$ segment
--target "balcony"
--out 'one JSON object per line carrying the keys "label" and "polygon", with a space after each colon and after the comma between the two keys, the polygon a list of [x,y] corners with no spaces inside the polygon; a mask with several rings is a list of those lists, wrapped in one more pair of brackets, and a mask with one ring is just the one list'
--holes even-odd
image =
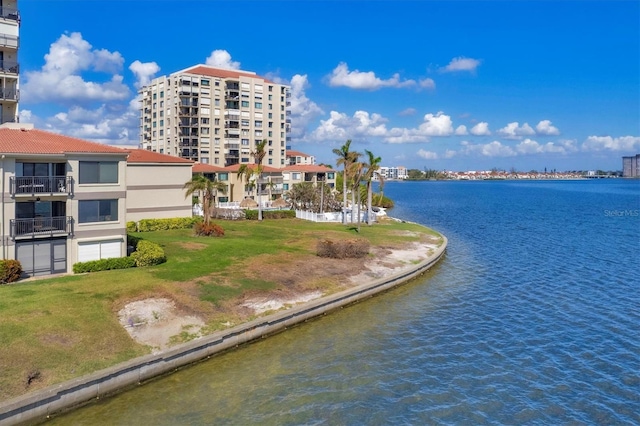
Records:
{"label": "balcony", "polygon": [[19,23],[20,19],[20,16],[18,10],[13,8],[5,7],[1,7],[0,5],[0,18],[4,18],[3,19],[15,21]]}
{"label": "balcony", "polygon": [[60,216],[58,217],[41,217],[25,219],[14,219],[10,220],[10,235],[12,239],[29,237],[33,238],[40,237],[50,237],[68,235],[73,235],[73,218],[70,216]]}
{"label": "balcony", "polygon": [[5,34],[0,34],[0,47],[16,49],[18,49],[19,45],[19,38],[16,36]]}
{"label": "balcony", "polygon": [[10,74],[19,74],[19,64],[17,61],[1,60],[0,61],[0,72]]}
{"label": "balcony", "polygon": [[10,196],[23,195],[64,195],[69,196],[73,195],[73,181],[72,177],[59,176],[53,177],[40,176],[18,177],[10,177]]}
{"label": "balcony", "polygon": [[0,88],[0,100],[12,101],[16,101],[16,103],[19,99],[19,91],[18,89],[14,89],[6,88],[4,89]]}

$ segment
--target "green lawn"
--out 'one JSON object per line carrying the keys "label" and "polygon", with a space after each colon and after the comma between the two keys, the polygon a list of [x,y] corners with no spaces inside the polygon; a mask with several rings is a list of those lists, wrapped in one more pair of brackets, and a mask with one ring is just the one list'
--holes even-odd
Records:
{"label": "green lawn", "polygon": [[[292,219],[262,221],[219,221],[225,230],[225,236],[220,238],[194,237],[191,230],[184,230],[141,233],[135,235],[159,243],[164,249],[169,261],[157,266],[28,281],[0,286],[0,401],[43,387],[101,369],[149,352],[149,348],[134,342],[118,322],[117,313],[128,301],[149,297],[170,297],[182,307],[190,309],[205,318],[211,331],[219,327],[221,319],[216,313],[219,306],[250,291],[277,289],[281,284],[247,273],[248,267],[265,262],[274,263],[315,257],[315,245],[319,238],[367,238],[373,246],[396,245],[420,239],[415,233],[436,233],[414,224],[389,222],[370,227],[363,224],[358,234],[353,227],[336,224],[320,224]],[[36,378],[29,384],[29,377]]]}

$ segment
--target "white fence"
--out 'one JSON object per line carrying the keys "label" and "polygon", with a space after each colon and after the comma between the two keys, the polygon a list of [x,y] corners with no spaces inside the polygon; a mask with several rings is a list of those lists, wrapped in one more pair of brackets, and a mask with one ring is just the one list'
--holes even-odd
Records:
{"label": "white fence", "polygon": [[[296,218],[317,222],[335,222],[339,223],[342,222],[343,212],[333,212],[317,213],[308,211],[296,210]],[[360,221],[364,223],[367,219],[367,212],[363,210],[360,214]],[[351,212],[348,211],[346,214],[347,223],[351,223]],[[354,216],[353,223],[356,223],[358,219],[356,213]],[[375,222],[375,212],[373,216]]]}

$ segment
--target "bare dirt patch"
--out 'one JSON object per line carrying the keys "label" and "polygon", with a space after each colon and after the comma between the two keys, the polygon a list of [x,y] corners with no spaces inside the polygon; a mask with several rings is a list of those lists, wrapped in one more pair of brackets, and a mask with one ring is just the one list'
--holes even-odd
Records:
{"label": "bare dirt patch", "polygon": [[170,345],[171,340],[182,333],[187,333],[193,337],[199,337],[200,329],[206,324],[198,317],[185,314],[177,310],[175,302],[165,298],[150,298],[129,303],[118,312],[119,321],[133,339],[140,343],[150,346],[154,353],[166,348]]}

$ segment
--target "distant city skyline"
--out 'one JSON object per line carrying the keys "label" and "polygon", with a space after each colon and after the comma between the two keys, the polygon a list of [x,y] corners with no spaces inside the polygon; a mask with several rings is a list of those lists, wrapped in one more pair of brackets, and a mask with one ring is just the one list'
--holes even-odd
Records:
{"label": "distant city skyline", "polygon": [[[292,148],[315,156],[318,163],[336,164],[332,150],[352,138],[352,150],[372,150],[386,165],[447,170],[485,170],[495,168],[523,170],[621,170],[621,157],[640,153],[640,1],[471,2],[405,1],[276,1],[270,2],[206,1],[34,1],[20,0],[20,121],[34,123],[38,128],[104,143],[137,146],[139,127],[137,90],[151,79],[201,63],[255,72],[273,81],[292,85]],[[232,27],[226,25],[230,18],[238,19]]]}

